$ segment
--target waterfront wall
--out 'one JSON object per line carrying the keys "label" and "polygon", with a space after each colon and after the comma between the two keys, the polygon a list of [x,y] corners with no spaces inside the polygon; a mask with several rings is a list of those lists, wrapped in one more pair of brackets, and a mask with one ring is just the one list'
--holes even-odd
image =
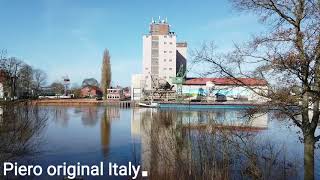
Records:
{"label": "waterfront wall", "polygon": [[107,101],[91,99],[43,99],[41,100],[34,100],[33,99],[32,104],[37,105],[80,105],[109,105],[123,107],[131,107],[132,102],[130,101]]}

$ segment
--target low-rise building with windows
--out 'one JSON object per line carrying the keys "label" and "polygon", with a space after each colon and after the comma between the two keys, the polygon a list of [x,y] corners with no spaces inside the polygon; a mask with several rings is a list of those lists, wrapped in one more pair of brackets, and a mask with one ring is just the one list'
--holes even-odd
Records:
{"label": "low-rise building with windows", "polygon": [[183,95],[187,97],[191,100],[201,100],[224,101],[265,101],[268,100],[262,96],[267,95],[268,91],[267,82],[264,80],[253,78],[239,78],[235,79],[231,78],[187,78],[183,85],[182,90]]}
{"label": "low-rise building with windows", "polygon": [[122,100],[125,98],[123,91],[123,89],[117,88],[115,89],[107,89],[107,94],[106,99],[109,100],[113,100],[117,101]]}

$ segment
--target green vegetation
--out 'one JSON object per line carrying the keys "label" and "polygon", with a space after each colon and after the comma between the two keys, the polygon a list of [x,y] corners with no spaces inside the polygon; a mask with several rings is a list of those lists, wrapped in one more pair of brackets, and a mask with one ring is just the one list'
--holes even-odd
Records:
{"label": "green vegetation", "polygon": [[108,88],[110,87],[111,79],[111,69],[110,58],[111,60],[110,54],[108,50],[109,49],[105,49],[103,57],[102,67],[101,78],[101,89],[105,97],[106,97],[106,93]]}

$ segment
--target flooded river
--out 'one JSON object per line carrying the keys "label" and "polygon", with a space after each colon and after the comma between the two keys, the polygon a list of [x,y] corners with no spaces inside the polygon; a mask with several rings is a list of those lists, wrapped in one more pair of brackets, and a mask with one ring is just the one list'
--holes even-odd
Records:
{"label": "flooded river", "polygon": [[[18,123],[6,123],[1,119],[2,148],[1,161],[15,161],[25,164],[38,164],[42,166],[56,165],[65,162],[72,164],[80,163],[89,165],[112,162],[126,165],[130,162],[135,165],[140,165],[143,170],[148,171],[148,178],[139,175],[138,179],[303,179],[303,144],[300,140],[301,133],[287,118],[279,116],[274,111],[266,114],[258,114],[253,117],[246,117],[242,109],[233,107],[213,109],[182,109],[162,108],[158,109],[138,108],[132,108],[124,109],[115,107],[97,106],[44,106],[35,107],[31,110],[15,110],[17,122],[31,121],[22,125]],[[315,171],[316,177],[320,178],[319,157],[319,150],[315,148]],[[107,179],[131,179],[128,177],[110,177]],[[13,133],[3,130],[10,128],[18,132]],[[84,179],[99,179],[99,177],[84,177]],[[50,177],[50,179],[62,179],[62,177]],[[36,179],[43,179],[43,177],[32,177]]]}

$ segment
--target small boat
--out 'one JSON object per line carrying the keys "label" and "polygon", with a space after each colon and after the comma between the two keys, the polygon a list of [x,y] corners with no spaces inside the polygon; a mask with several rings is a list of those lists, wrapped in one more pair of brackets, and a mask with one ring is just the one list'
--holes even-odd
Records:
{"label": "small boat", "polygon": [[159,107],[159,105],[160,104],[151,102],[149,103],[138,103],[140,107],[141,106],[142,107],[155,108]]}

